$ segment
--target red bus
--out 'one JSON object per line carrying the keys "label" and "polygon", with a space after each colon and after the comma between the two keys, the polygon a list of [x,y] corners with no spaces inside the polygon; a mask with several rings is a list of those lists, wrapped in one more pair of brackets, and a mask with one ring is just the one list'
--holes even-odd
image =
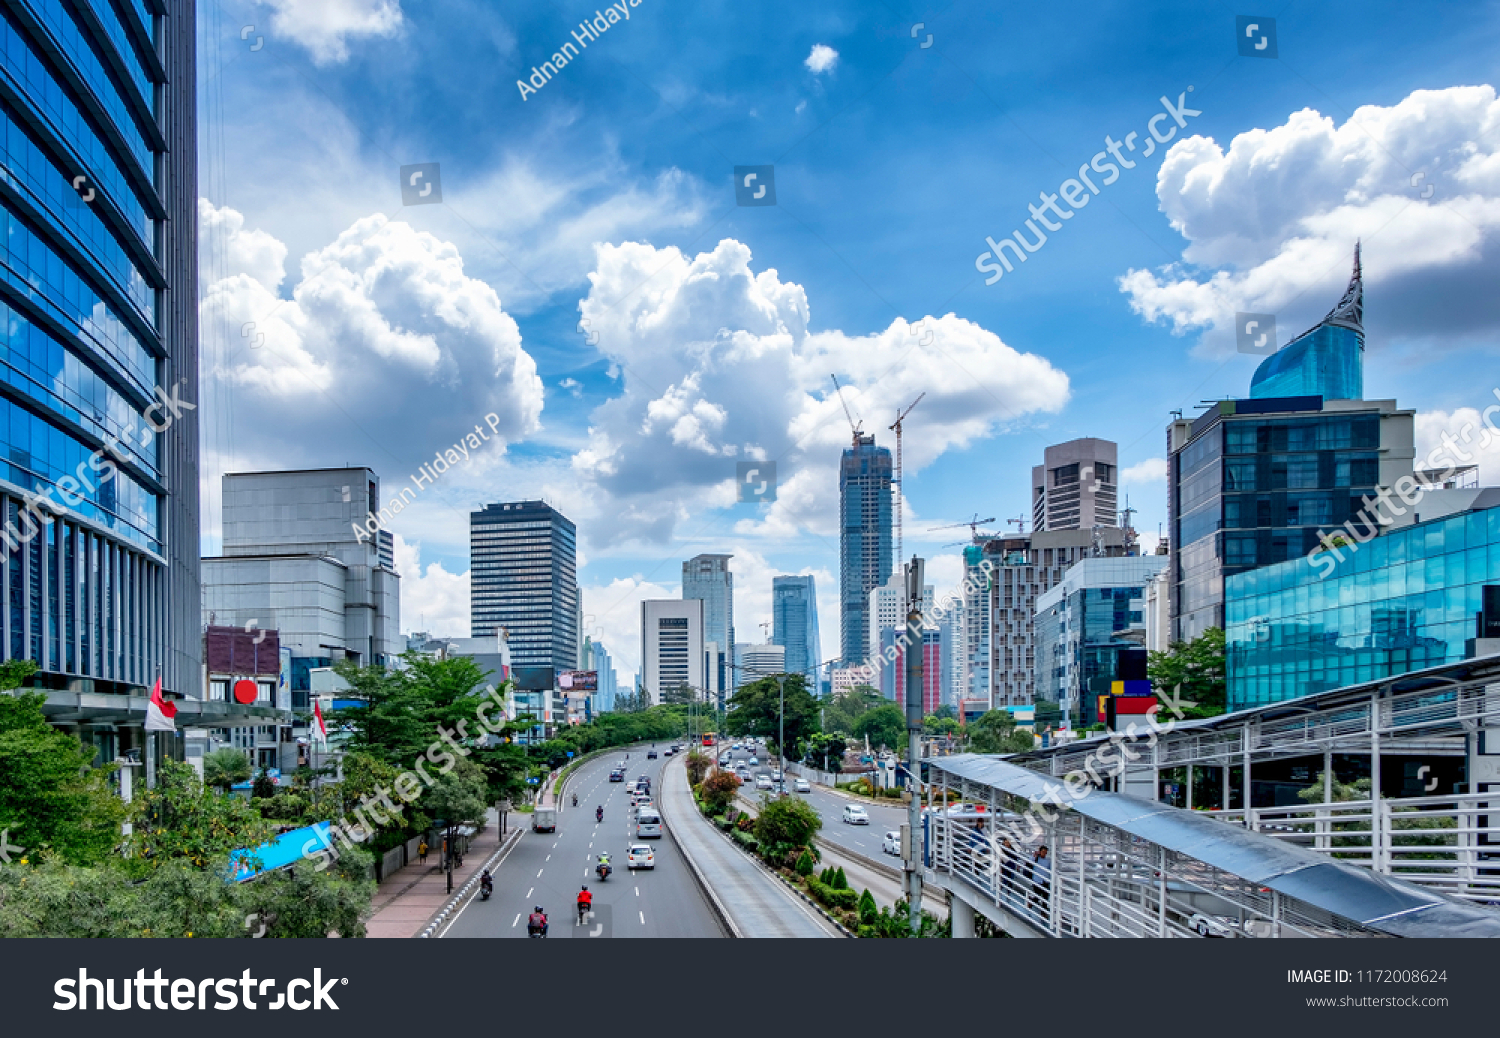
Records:
{"label": "red bus", "polygon": [[706,747],[712,747],[715,743],[715,733],[711,732],[706,732],[702,738],[702,745]]}

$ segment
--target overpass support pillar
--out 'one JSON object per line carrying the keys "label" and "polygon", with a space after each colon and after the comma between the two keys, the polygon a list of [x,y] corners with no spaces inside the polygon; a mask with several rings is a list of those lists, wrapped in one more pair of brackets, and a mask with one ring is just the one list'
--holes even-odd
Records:
{"label": "overpass support pillar", "polygon": [[951,929],[953,938],[975,938],[975,925],[976,915],[973,907],[960,898],[949,894],[949,900]]}

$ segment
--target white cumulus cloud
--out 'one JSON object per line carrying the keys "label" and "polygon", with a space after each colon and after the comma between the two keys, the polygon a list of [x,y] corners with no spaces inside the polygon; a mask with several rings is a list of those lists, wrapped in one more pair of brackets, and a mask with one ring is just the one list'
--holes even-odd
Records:
{"label": "white cumulus cloud", "polygon": [[804,64],[814,75],[832,71],[836,66],[839,59],[839,53],[831,47],[820,43],[813,46]]}
{"label": "white cumulus cloud", "polygon": [[395,34],[403,23],[399,0],[259,0],[263,4],[272,8],[272,30],[280,36],[292,39],[310,51],[315,62],[320,65],[345,61],[349,57],[348,42],[352,39],[371,37],[387,37]]}
{"label": "white cumulus cloud", "polygon": [[1136,464],[1123,469],[1120,475],[1121,481],[1124,485],[1164,482],[1167,474],[1167,461],[1163,458],[1150,458]]}
{"label": "white cumulus cloud", "polygon": [[1169,323],[1176,334],[1201,333],[1201,349],[1222,356],[1234,350],[1233,315],[1239,311],[1275,314],[1282,343],[1316,322],[1336,302],[1347,279],[1354,242],[1362,238],[1369,317],[1365,323],[1372,348],[1392,339],[1446,344],[1489,340],[1500,327],[1500,295],[1492,291],[1500,268],[1500,103],[1491,85],[1415,91],[1393,106],[1364,105],[1342,124],[1309,108],[1294,113],[1280,126],[1240,133],[1226,149],[1212,139],[1196,135],[1174,144],[1158,172],[1157,196],[1173,227],[1189,241],[1181,262],[1156,270],[1130,270],[1119,282],[1133,309],[1149,320]]}

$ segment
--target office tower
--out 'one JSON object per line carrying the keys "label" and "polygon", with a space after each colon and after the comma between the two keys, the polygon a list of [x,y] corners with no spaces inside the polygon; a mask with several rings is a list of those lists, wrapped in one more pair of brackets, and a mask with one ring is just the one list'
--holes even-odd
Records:
{"label": "office tower", "polygon": [[808,691],[818,694],[818,665],[822,662],[816,598],[815,578],[811,575],[797,576],[774,576],[773,581],[773,643],[785,648],[784,665],[788,673],[799,673],[806,677]]}
{"label": "office tower", "polygon": [[704,601],[697,599],[678,600],[646,600],[641,603],[641,683],[651,705],[660,705],[665,693],[685,690],[695,698],[702,698],[704,686]]}
{"label": "office tower", "polygon": [[1088,530],[1096,526],[1117,526],[1118,488],[1117,445],[1111,441],[1094,438],[1081,438],[1044,448],[1044,464],[1032,468],[1033,527],[1035,531]]}
{"label": "office tower", "polygon": [[[943,701],[943,691],[948,681],[943,663],[946,652],[942,644],[943,630],[937,626],[924,629],[922,641],[922,695],[924,715],[935,713]],[[884,667],[881,672],[879,688],[884,696],[896,704],[905,706],[906,653],[912,649],[903,650],[895,663]],[[882,648],[899,647],[895,641],[900,631],[888,629],[882,632]]]}
{"label": "office tower", "polygon": [[704,643],[713,643],[718,653],[713,661],[718,688],[727,687],[731,680],[728,673],[729,664],[734,661],[733,577],[728,564],[733,555],[715,554],[702,554],[684,562],[682,566],[682,598],[703,601]]}
{"label": "office tower", "polygon": [[782,646],[771,644],[755,644],[738,646],[738,667],[736,671],[736,687],[752,683],[763,677],[790,672],[785,664],[786,649]]}
{"label": "office tower", "polygon": [[399,576],[382,563],[379,541],[367,531],[368,518],[382,514],[379,478],[370,468],[355,468],[228,474],[222,478],[222,555],[202,559],[204,622],[276,630],[292,654],[291,686],[294,708],[306,708],[311,671],[345,659],[362,664],[386,664],[407,647],[399,632]]}
{"label": "office tower", "polygon": [[576,668],[578,653],[576,559],[576,530],[573,523],[542,500],[489,504],[481,511],[471,512],[471,633],[475,636],[492,634],[505,627],[516,668],[554,668],[554,672]]}
{"label": "office tower", "polygon": [[963,600],[959,598],[938,622],[942,640],[942,668],[943,680],[940,703],[957,709],[960,701],[967,696],[968,678],[966,659],[966,620]]}
{"label": "office tower", "polygon": [[1147,588],[1167,564],[1166,556],[1151,555],[1116,558],[1086,558],[1069,568],[1062,581],[1035,599],[1035,700],[1057,704],[1064,715],[1076,715],[1085,726],[1106,720],[1098,711],[1099,696],[1112,694],[1114,683],[1127,677],[1120,665],[1121,651],[1142,649],[1145,639],[1144,602]]}
{"label": "office tower", "polygon": [[1261,363],[1252,377],[1250,395],[1252,399],[1319,396],[1326,400],[1358,400],[1363,398],[1362,366],[1364,349],[1362,276],[1359,245],[1356,244],[1351,279],[1342,298],[1318,325],[1296,337]]}
{"label": "office tower", "polygon": [[[868,601],[869,645],[868,658],[872,660],[883,653],[884,634],[893,628],[904,629],[906,622],[906,597],[905,574],[898,572],[882,585],[871,590]],[[924,585],[921,609],[924,617],[930,621],[934,614],[934,585]]]}
{"label": "office tower", "polygon": [[[6,657],[36,660],[40,685],[82,692],[138,694],[160,674],[165,690],[196,698],[202,696],[198,505],[197,203],[194,5],[183,0],[157,4],[6,4],[3,24],[0,155],[5,171],[0,191],[6,276],[0,283],[0,322],[10,371],[0,409],[0,505],[6,597],[0,641]],[[127,714],[123,724],[139,724],[140,714]]]}
{"label": "office tower", "polygon": [[[1194,419],[1179,419],[1168,425],[1171,640],[1189,640],[1225,623],[1224,582],[1233,575],[1309,554],[1324,534],[1358,518],[1365,503],[1413,472],[1415,411],[1398,409],[1396,401],[1323,396],[1320,392],[1359,392],[1362,290],[1357,258],[1355,273],[1343,300],[1320,324],[1265,361],[1256,372],[1250,399],[1220,401]],[[1264,396],[1272,391],[1306,391],[1306,395]]]}
{"label": "office tower", "polygon": [[875,446],[874,436],[855,433],[854,445],[842,453],[840,469],[840,543],[841,659],[848,666],[868,659],[869,593],[886,582],[892,576],[892,457],[889,449]]}

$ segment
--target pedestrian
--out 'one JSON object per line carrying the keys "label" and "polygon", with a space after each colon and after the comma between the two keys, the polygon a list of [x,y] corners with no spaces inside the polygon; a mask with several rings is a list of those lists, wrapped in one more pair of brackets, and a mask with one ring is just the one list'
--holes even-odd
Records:
{"label": "pedestrian", "polygon": [[419,844],[418,850],[419,858],[419,862],[422,866],[426,864],[429,851],[428,845],[424,838]]}
{"label": "pedestrian", "polygon": [[1002,889],[1008,898],[1013,894],[1017,887],[1016,878],[1016,863],[1017,851],[1010,839],[1007,837],[1002,839],[1000,848],[1001,858],[1000,864]]}
{"label": "pedestrian", "polygon": [[1049,914],[1051,866],[1048,846],[1040,845],[1032,865],[1032,878],[1034,894],[1037,904],[1037,911],[1044,915]]}

